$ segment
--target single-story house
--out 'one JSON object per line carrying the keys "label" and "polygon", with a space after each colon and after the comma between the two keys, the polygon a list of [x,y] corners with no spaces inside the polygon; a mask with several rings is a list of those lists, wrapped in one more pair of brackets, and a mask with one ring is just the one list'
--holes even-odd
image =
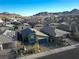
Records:
{"label": "single-story house", "polygon": [[62,22],[57,28],[59,28],[59,29],[71,32],[74,32],[79,31],[79,24],[74,21],[70,23],[70,24],[66,22]]}
{"label": "single-story house", "polygon": [[6,22],[5,25],[7,28],[13,30],[14,29],[14,25],[9,22]]}
{"label": "single-story house", "polygon": [[22,23],[24,24],[20,24],[13,26],[16,27],[18,31],[20,31],[27,28],[31,28],[31,26],[27,23]]}
{"label": "single-story house", "polygon": [[65,38],[68,36],[66,35],[70,35],[70,32],[65,31],[60,29],[50,27],[50,26],[46,27],[45,27],[41,29],[42,32],[48,35],[49,35],[50,38],[50,42],[54,41],[58,41],[56,40],[61,41],[62,41],[64,37]]}
{"label": "single-story house", "polygon": [[8,49],[12,49],[14,46],[14,42],[12,38],[6,35],[0,35],[0,50]]}

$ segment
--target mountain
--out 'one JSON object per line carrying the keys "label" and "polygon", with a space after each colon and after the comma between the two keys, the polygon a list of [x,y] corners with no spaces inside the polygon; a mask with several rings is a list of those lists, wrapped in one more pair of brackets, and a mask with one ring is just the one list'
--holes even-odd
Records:
{"label": "mountain", "polygon": [[43,12],[41,12],[35,15],[33,16],[42,16],[53,15],[53,13]]}
{"label": "mountain", "polygon": [[47,16],[60,15],[79,15],[79,10],[78,9],[74,9],[70,11],[59,12],[53,13],[45,12],[41,12],[34,15],[32,16]]}
{"label": "mountain", "polygon": [[3,12],[1,14],[0,12],[0,17],[5,17],[3,16],[7,17],[10,17],[21,16],[21,15],[13,13]]}
{"label": "mountain", "polygon": [[69,12],[73,13],[79,13],[79,10],[77,9],[73,9],[73,10]]}

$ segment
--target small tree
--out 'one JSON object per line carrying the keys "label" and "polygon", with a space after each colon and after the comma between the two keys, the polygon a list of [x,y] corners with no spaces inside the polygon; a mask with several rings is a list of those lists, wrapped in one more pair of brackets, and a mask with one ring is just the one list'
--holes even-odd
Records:
{"label": "small tree", "polygon": [[33,49],[35,53],[40,53],[41,52],[41,48],[37,42],[34,46],[33,44]]}

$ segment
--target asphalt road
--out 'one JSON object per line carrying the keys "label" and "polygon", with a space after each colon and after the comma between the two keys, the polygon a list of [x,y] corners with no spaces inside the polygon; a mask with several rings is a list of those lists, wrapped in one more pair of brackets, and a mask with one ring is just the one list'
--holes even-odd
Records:
{"label": "asphalt road", "polygon": [[79,59],[79,48],[76,48],[74,49],[62,52],[55,54],[50,55],[38,58],[36,59]]}

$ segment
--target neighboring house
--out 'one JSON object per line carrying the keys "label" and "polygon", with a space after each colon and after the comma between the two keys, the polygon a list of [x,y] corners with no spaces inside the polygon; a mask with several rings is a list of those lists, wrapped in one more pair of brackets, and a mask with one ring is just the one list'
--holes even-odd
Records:
{"label": "neighboring house", "polygon": [[62,22],[58,27],[59,29],[72,32],[75,32],[79,30],[79,24],[78,24],[74,21],[70,23],[64,22]]}
{"label": "neighboring house", "polygon": [[15,36],[16,32],[12,30],[5,30],[3,34],[4,35],[5,35],[14,39],[15,41],[16,38],[16,34]]}
{"label": "neighboring house", "polygon": [[53,27],[47,26],[49,27],[45,27],[41,29],[41,31],[49,35],[50,36],[57,37],[61,37],[65,35],[69,34],[71,33],[60,29],[58,29]]}
{"label": "neighboring house", "polygon": [[64,22],[60,24],[57,28],[62,29],[60,30],[70,31],[70,28],[68,23]]}
{"label": "neighboring house", "polygon": [[46,34],[50,36],[54,36],[54,38],[56,34],[55,33],[55,28],[54,27],[46,26],[42,28],[41,31]]}
{"label": "neighboring house", "polygon": [[15,32],[16,31],[6,30],[0,35],[0,50],[6,49],[10,49],[14,48],[14,43],[16,39]]}
{"label": "neighboring house", "polygon": [[20,31],[27,28],[31,28],[31,26],[27,23],[22,23],[24,24],[20,24],[13,26],[16,27],[17,30]]}
{"label": "neighboring house", "polygon": [[7,28],[13,30],[14,29],[14,25],[9,22],[6,22],[5,25]]}
{"label": "neighboring house", "polygon": [[8,49],[12,49],[14,46],[14,42],[12,38],[7,36],[8,35],[0,35],[0,50]]}
{"label": "neighboring house", "polygon": [[64,37],[65,38],[71,33],[69,32],[55,28],[53,26],[53,28],[49,26],[47,27],[45,27],[41,29],[42,32],[50,36],[50,42],[54,42],[53,43],[55,42],[60,43],[58,42],[62,43]]}

